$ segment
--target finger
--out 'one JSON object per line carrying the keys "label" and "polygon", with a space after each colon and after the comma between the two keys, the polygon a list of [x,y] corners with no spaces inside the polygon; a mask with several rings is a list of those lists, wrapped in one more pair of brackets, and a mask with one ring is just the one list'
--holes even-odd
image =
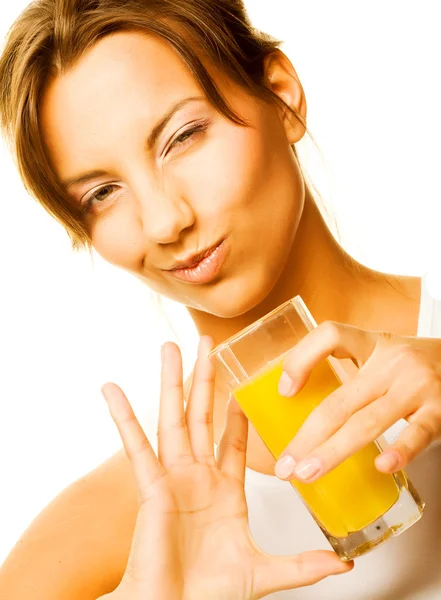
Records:
{"label": "finger", "polygon": [[197,359],[194,371],[192,384],[187,405],[186,413],[187,429],[194,458],[199,462],[215,465],[213,433],[213,412],[215,381],[215,367],[208,357],[208,353],[214,346],[212,338],[204,335],[200,340]]}
{"label": "finger", "polygon": [[133,470],[140,502],[147,500],[150,495],[150,487],[155,483],[165,474],[165,470],[159,462],[125,394],[116,384],[108,383],[102,387],[103,395],[107,403],[111,415],[117,427],[125,449]]}
{"label": "finger", "polygon": [[162,348],[162,363],[160,405],[158,429],[158,456],[160,461],[166,469],[193,463],[194,458],[192,453],[187,431],[184,407],[183,376],[181,354],[177,345],[171,342],[166,342]]}
{"label": "finger", "polygon": [[[381,381],[367,372],[363,374],[359,373],[354,379],[349,381],[338,388],[321,402],[318,407],[314,409],[305,421],[294,438],[282,453],[277,464],[281,465],[282,458],[287,455],[298,461],[304,458],[329,439],[333,435],[356,413],[371,403],[377,398],[383,396],[387,389],[386,381]],[[346,440],[349,449],[350,444],[356,444],[358,440],[353,438]],[[292,400],[296,402],[302,402],[302,398]],[[283,472],[278,465],[278,475]],[[359,432],[354,432],[357,439]]]}
{"label": "finger", "polygon": [[245,479],[246,463],[246,455],[248,431],[248,420],[239,405],[235,398],[231,395],[227,409],[226,424],[219,443],[217,458],[219,468],[225,473],[231,475],[236,478],[243,484]]}
{"label": "finger", "polygon": [[409,425],[405,427],[396,441],[392,444],[375,460],[375,464],[378,470],[383,472],[392,473],[405,467],[419,454],[431,444],[436,439],[441,435],[441,415],[440,410],[429,406],[424,406],[407,418]]}
{"label": "finger", "polygon": [[293,470],[293,476],[302,481],[310,483],[329,472],[345,460],[375,440],[400,419],[403,413],[403,409],[399,402],[395,402],[387,395],[380,398],[354,415],[332,436],[325,442],[313,450],[311,454],[296,464]]}
{"label": "finger", "polygon": [[331,355],[336,358],[352,358],[360,367],[372,353],[378,338],[378,333],[363,330],[349,325],[327,321],[311,331],[288,353],[283,366],[283,371],[279,385],[279,393],[284,396],[290,397],[297,393],[306,383],[313,368]]}
{"label": "finger", "polygon": [[342,562],[333,551],[309,551],[290,557],[263,556],[261,561],[255,568],[255,591],[257,597],[262,597],[278,591],[297,588],[314,584],[330,575],[341,574],[351,571],[353,567],[353,561]]}

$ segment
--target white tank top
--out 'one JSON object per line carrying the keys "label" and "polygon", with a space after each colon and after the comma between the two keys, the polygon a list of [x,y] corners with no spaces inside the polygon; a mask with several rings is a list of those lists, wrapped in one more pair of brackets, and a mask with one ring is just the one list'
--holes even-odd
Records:
{"label": "white tank top", "polygon": [[[425,511],[421,520],[404,533],[364,556],[356,559],[354,569],[347,574],[330,577],[312,586],[272,594],[267,598],[301,600],[441,600],[441,444],[435,443],[405,469],[426,505]],[[290,484],[273,476],[262,474],[247,468],[245,488],[249,512],[250,529],[255,541],[263,550],[276,555],[291,555],[307,550],[332,549]],[[441,337],[441,300],[435,300],[428,292],[428,276],[422,278],[418,337]]]}

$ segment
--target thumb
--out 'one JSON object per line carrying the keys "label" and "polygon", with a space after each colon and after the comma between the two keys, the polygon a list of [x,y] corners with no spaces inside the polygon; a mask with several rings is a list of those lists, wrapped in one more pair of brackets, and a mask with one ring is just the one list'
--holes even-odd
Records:
{"label": "thumb", "polygon": [[346,562],[341,561],[333,551],[310,551],[291,556],[274,556],[263,554],[259,563],[255,567],[255,576],[254,597],[259,598],[278,591],[293,589],[314,584],[330,575],[341,574],[351,571],[354,565],[352,561]]}
{"label": "thumb", "polygon": [[279,387],[279,391],[282,395],[290,397],[297,393],[306,383],[313,368],[330,356],[340,359],[351,359],[359,367],[364,364],[372,353],[378,340],[378,333],[365,330],[349,325],[327,321],[313,329],[288,352],[283,365],[283,374]]}

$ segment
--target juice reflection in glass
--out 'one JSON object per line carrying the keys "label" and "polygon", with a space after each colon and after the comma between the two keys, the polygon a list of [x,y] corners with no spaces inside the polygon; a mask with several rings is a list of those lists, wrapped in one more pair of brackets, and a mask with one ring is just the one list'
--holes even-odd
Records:
{"label": "juice reflection in glass", "polygon": [[[214,349],[211,354],[219,376],[223,377],[248,418],[276,460],[298,431],[308,416],[321,401],[341,385],[341,367],[335,359],[324,360],[312,372],[304,388],[293,398],[282,397],[277,391],[285,355],[315,324],[301,298],[295,297]],[[421,517],[424,505],[403,471],[393,475],[380,473],[375,467],[374,460],[382,450],[378,442],[372,442],[315,482],[308,484],[293,479],[291,483],[342,560],[350,560],[377,546],[392,536],[401,533]]]}

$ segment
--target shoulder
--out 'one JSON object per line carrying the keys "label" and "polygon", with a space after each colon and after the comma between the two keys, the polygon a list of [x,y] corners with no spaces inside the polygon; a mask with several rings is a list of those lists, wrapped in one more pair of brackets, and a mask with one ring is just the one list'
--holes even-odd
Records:
{"label": "shoulder", "polygon": [[94,470],[73,483],[55,498],[30,525],[7,558],[0,571],[0,596],[13,600],[44,598],[62,600],[94,600],[98,597],[113,590],[118,584],[125,570],[138,510],[136,490],[129,461],[122,449]]}

